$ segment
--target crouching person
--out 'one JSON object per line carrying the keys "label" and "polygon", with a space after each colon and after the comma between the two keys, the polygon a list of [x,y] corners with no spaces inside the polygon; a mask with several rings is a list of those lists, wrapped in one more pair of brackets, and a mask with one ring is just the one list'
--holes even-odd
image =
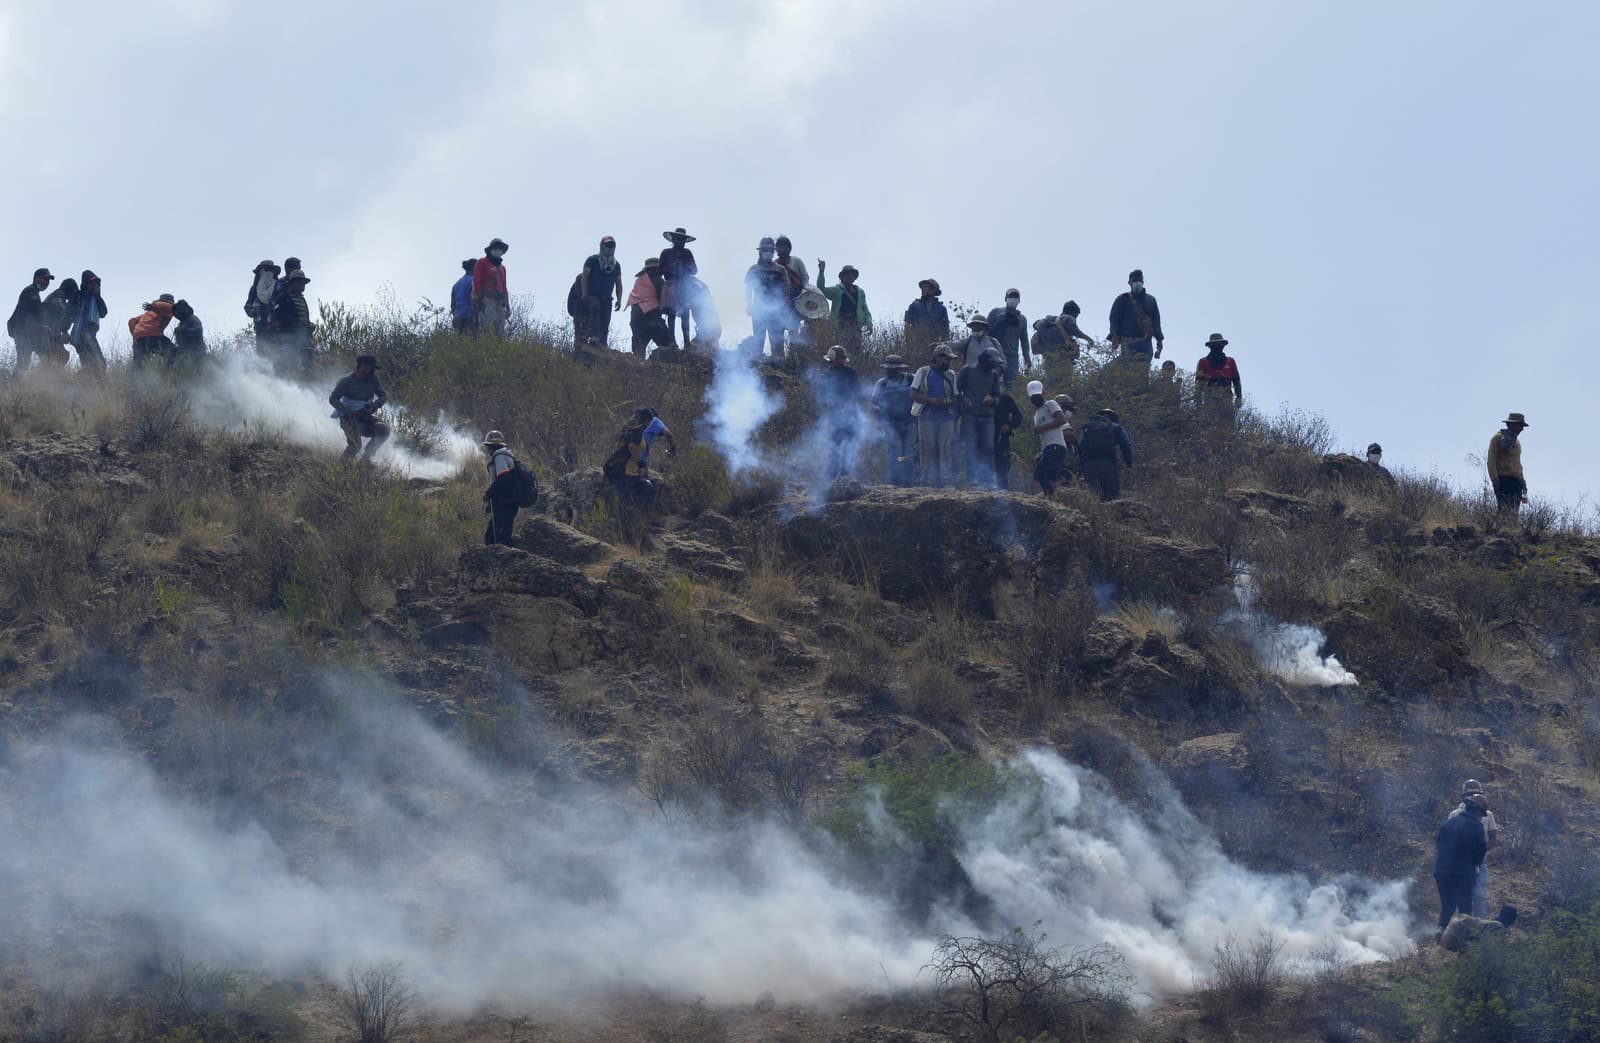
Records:
{"label": "crouching person", "polygon": [[[377,375],[378,365],[374,355],[357,356],[355,370],[338,381],[328,398],[348,442],[343,459],[353,459],[359,454],[368,461],[390,436],[390,427],[376,415],[387,401],[387,395]],[[363,453],[362,438],[369,439]]]}
{"label": "crouching person", "polygon": [[[620,500],[643,511],[650,509],[656,498],[657,492],[654,482],[650,479],[648,459],[649,445],[656,435],[649,430],[660,422],[651,408],[641,408],[635,412],[620,434],[618,446],[602,465],[603,475],[613,486]],[[659,430],[666,431],[663,423]]]}

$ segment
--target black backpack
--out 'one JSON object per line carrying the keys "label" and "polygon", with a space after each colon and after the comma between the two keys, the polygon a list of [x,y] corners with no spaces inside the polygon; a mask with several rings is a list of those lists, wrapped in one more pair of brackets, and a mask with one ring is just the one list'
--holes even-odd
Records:
{"label": "black backpack", "polygon": [[607,480],[615,482],[621,480],[626,474],[626,466],[631,456],[630,441],[625,438],[621,443],[605,461],[602,466],[602,473]]}
{"label": "black backpack", "polygon": [[1080,460],[1087,461],[1116,461],[1117,441],[1114,431],[1114,425],[1108,421],[1097,419],[1086,424],[1080,435],[1078,451]]}
{"label": "black backpack", "polygon": [[515,461],[509,474],[508,481],[512,498],[519,508],[530,508],[536,503],[539,492],[536,476],[519,461]]}
{"label": "black backpack", "polygon": [[569,317],[576,318],[581,314],[583,301],[582,294],[582,283],[583,275],[581,272],[574,280],[567,299],[567,313]]}

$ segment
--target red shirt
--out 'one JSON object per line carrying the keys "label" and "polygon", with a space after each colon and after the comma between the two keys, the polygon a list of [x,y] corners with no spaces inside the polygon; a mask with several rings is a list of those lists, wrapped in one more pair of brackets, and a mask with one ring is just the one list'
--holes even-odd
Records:
{"label": "red shirt", "polygon": [[496,265],[486,256],[478,258],[473,269],[473,295],[478,298],[490,293],[502,297],[507,296],[507,278],[504,263]]}
{"label": "red shirt", "polygon": [[1219,386],[1235,384],[1240,380],[1237,365],[1231,357],[1224,356],[1221,365],[1214,365],[1209,354],[1200,360],[1196,372],[1198,378],[1213,386]]}

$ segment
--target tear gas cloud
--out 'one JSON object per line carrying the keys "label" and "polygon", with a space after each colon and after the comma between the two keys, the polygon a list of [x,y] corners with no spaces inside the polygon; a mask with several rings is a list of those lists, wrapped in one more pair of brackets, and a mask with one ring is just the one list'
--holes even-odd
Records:
{"label": "tear gas cloud", "polygon": [[736,351],[718,350],[715,354],[715,374],[705,393],[707,408],[705,422],[713,443],[724,458],[729,473],[734,475],[762,465],[761,452],[755,444],[755,436],[763,424],[782,408],[783,398],[766,390],[761,375]]}
{"label": "tear gas cloud", "polygon": [[1292,684],[1328,687],[1359,684],[1358,679],[1332,655],[1321,655],[1327,636],[1313,626],[1278,622],[1255,607],[1255,595],[1252,577],[1248,570],[1244,570],[1236,577],[1234,588],[1237,610],[1230,612],[1223,621],[1240,628],[1264,669],[1275,676]]}
{"label": "tear gas cloud", "polygon": [[[494,1001],[557,1001],[615,987],[645,987],[722,1002],[748,1002],[768,989],[783,1001],[815,1000],[865,985],[913,985],[940,932],[1003,931],[1043,919],[1053,944],[1113,943],[1151,994],[1188,989],[1223,937],[1269,929],[1295,954],[1330,941],[1355,962],[1382,959],[1406,948],[1404,886],[1351,880],[1331,883],[1254,872],[1232,863],[1163,782],[1147,812],[1121,802],[1098,776],[1042,751],[1021,756],[1016,768],[1037,785],[957,825],[959,860],[996,915],[980,925],[948,912],[911,924],[893,899],[845,876],[828,844],[767,822],[711,826],[628,811],[619,795],[488,766],[405,709],[363,697],[344,696],[336,735],[233,739],[256,754],[216,759],[260,776],[231,787],[180,781],[121,749],[111,724],[84,721],[17,752],[0,774],[0,893],[11,912],[0,945],[37,963],[47,951],[70,963],[72,939],[116,923],[150,923],[168,947],[212,964],[335,976],[349,965],[399,958],[429,1001],[455,1011]],[[314,793],[292,795],[278,782],[290,749]],[[210,742],[229,726],[213,722]]]}

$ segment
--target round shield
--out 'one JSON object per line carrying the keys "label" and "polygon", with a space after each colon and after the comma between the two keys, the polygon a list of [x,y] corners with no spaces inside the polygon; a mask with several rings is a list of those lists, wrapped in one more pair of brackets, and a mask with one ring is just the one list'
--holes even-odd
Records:
{"label": "round shield", "polygon": [[797,313],[804,319],[813,320],[824,318],[829,314],[830,308],[828,300],[825,295],[815,288],[809,287],[799,293],[794,301],[794,307]]}

